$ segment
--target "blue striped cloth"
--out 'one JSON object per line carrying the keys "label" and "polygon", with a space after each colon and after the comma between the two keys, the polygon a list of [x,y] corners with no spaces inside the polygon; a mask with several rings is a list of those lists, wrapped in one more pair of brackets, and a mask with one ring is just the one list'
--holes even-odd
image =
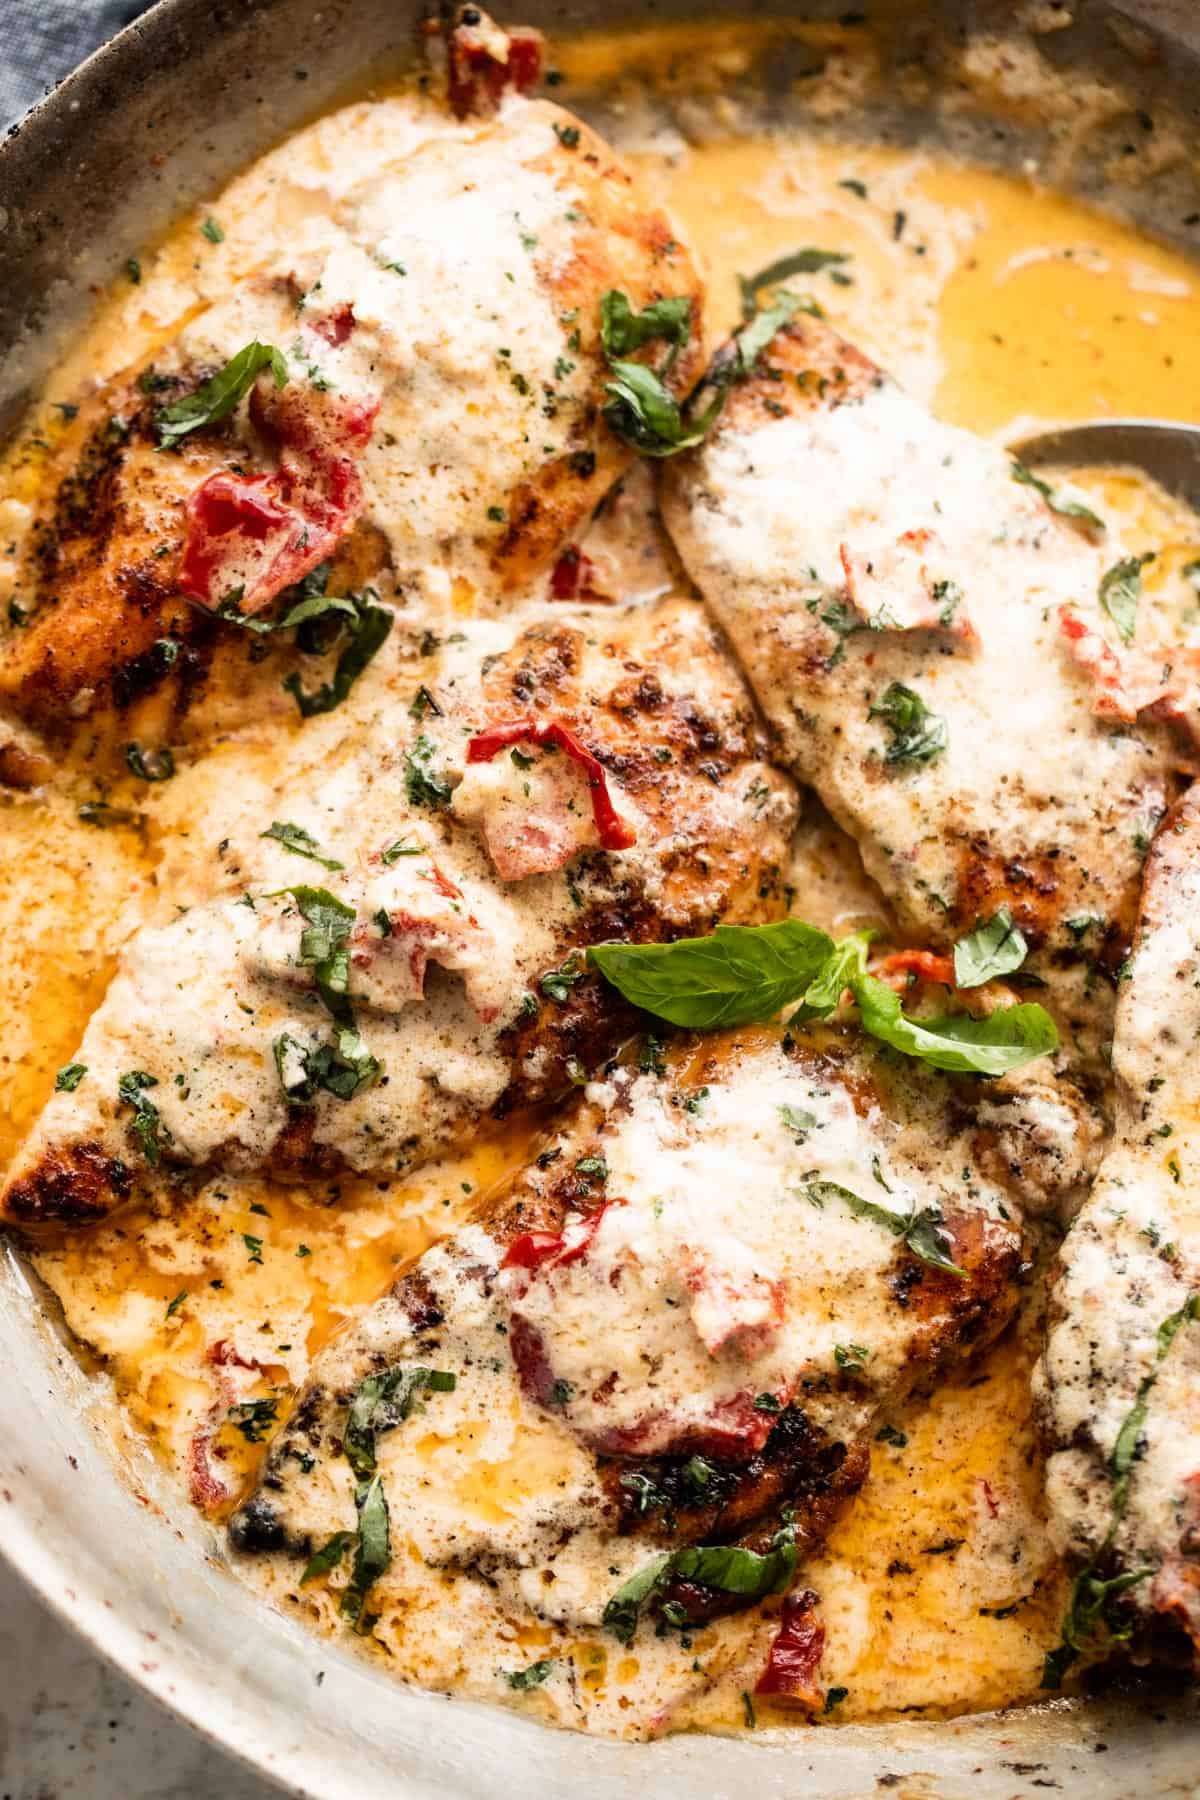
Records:
{"label": "blue striped cloth", "polygon": [[0,59],[0,123],[7,123],[18,117],[93,50],[124,25],[148,9],[149,0],[0,0],[0,21],[4,34],[4,49]]}

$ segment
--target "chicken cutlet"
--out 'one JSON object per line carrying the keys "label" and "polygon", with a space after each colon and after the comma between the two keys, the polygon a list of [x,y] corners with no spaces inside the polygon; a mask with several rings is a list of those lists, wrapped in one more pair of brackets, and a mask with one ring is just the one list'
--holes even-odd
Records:
{"label": "chicken cutlet", "polygon": [[702,447],[666,467],[664,516],[688,572],[730,636],[791,770],[814,788],[856,845],[908,938],[941,950],[1005,907],[1033,951],[1027,974],[1046,984],[1075,1055],[1102,1073],[1099,1050],[1110,1035],[1114,977],[1130,938],[1146,845],[1195,756],[1194,653],[1156,641],[1138,615],[1139,558],[1126,559],[1091,509],[1033,477],[997,446],[934,419],[821,319],[798,313],[778,331],[747,378],[732,385],[723,414]]}
{"label": "chicken cutlet", "polygon": [[[320,1577],[325,1606],[378,1635],[408,1667],[397,1619],[424,1609],[418,1679],[497,1697],[500,1672],[478,1667],[457,1623],[477,1604],[540,1633],[540,1655],[567,1670],[586,1645],[633,1647],[604,1698],[567,1678],[546,1695],[560,1722],[581,1722],[592,1709],[632,1708],[621,1729],[652,1733],[698,1682],[691,1634],[769,1594],[781,1594],[867,1473],[871,1437],[882,1409],[991,1339],[1013,1315],[1025,1266],[1019,1207],[978,1170],[952,1082],[874,1051],[849,1029],[792,1035],[766,1029],[688,1040],[668,1054],[651,1038],[635,1064],[608,1067],[491,1216],[437,1245],[322,1354],[270,1452],[257,1490],[230,1522],[236,1548],[270,1560],[274,1590],[305,1607]],[[798,1673],[797,1638],[817,1639],[811,1594],[789,1601],[762,1679],[765,1691],[815,1705],[813,1656]]]}
{"label": "chicken cutlet", "polygon": [[[604,423],[598,305],[604,292],[620,289],[639,307],[668,294],[690,300],[693,327],[668,378],[682,395],[701,369],[700,288],[688,254],[661,213],[644,203],[620,161],[587,126],[556,105],[500,90],[493,95],[475,95],[486,116],[446,125],[336,198],[322,224],[190,320],[156,356],[85,402],[46,473],[46,496],[29,530],[19,579],[23,608],[0,653],[0,700],[43,732],[67,732],[78,719],[162,691],[152,719],[165,731],[203,688],[214,656],[246,706],[245,636],[220,616],[254,620],[285,590],[333,559],[337,593],[374,583],[387,597],[463,610],[475,596],[495,607],[539,582],[632,458]],[[525,82],[528,58],[516,53],[504,80]],[[278,674],[271,668],[263,704],[280,706]]]}
{"label": "chicken cutlet", "polygon": [[1046,1486],[1057,1545],[1078,1573],[1060,1644],[1048,1660],[1045,1685],[1057,1687],[1073,1666],[1127,1653],[1140,1661],[1162,1658],[1195,1669],[1200,1635],[1200,1225],[1191,1196],[1200,1148],[1200,1084],[1195,1061],[1200,1028],[1200,793],[1194,786],[1165,819],[1150,853],[1135,945],[1120,989],[1113,1054],[1118,1106],[1116,1131],[1089,1197],[1067,1235],[1051,1294],[1050,1329],[1036,1387],[1050,1452]]}
{"label": "chicken cutlet", "polygon": [[15,1224],[87,1223],[164,1179],[207,1168],[390,1171],[410,1168],[473,1121],[564,1094],[610,1052],[634,1015],[585,965],[581,947],[601,939],[656,940],[779,915],[786,905],[782,872],[796,805],[792,785],[768,764],[752,703],[701,607],[671,599],[648,607],[555,610],[522,626],[497,620],[389,643],[390,673],[362,684],[311,743],[309,766],[283,779],[270,816],[213,821],[219,845],[209,892],[171,891],[164,919],[136,931],[74,1057],[9,1171],[0,1209]]}

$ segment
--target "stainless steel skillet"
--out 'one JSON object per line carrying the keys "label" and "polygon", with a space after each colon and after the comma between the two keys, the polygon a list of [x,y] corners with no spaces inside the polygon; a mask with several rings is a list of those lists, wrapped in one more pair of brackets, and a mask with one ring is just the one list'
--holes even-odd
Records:
{"label": "stainless steel skillet", "polygon": [[[52,1329],[15,1255],[0,1260],[0,1548],[64,1616],[151,1693],[294,1792],[338,1800],[368,1796],[544,1796],[583,1792],[602,1800],[690,1793],[734,1800],[848,1800],[873,1793],[1006,1800],[1041,1783],[1092,1800],[1194,1794],[1200,1784],[1200,1708],[1160,1693],[948,1722],[758,1734],[754,1740],[684,1738],[632,1747],[550,1733],[510,1715],[402,1690],[337,1646],[321,1644],[266,1611],[221,1568],[219,1548],[146,1464],[137,1469],[137,1493],[117,1476],[93,1402],[99,1391]],[[269,143],[358,85],[370,69],[402,65],[415,52],[417,0],[165,0],[40,107],[0,151],[0,420],[12,421],[101,284],[185,205],[208,194]],[[1018,14],[1037,27],[1036,52],[1060,71],[1067,96],[1100,79],[1126,96],[1061,178],[1127,211],[1148,227],[1200,249],[1200,198],[1185,160],[1134,182],[1137,146],[1171,114],[1195,157],[1200,146],[1200,13],[1195,0],[1066,0],[1021,6],[945,0],[880,8],[896,95],[927,91],[925,100],[893,100],[856,122],[865,137],[941,141],[998,165],[1056,167],[1063,121],[1029,117],[1024,124],[935,103],[962,34],[1014,29]],[[584,28],[694,17],[687,0],[661,0],[651,9],[599,0],[514,0],[514,12],[554,34]],[[785,40],[744,81],[756,118],[804,117],[807,52]],[[781,19],[845,16],[846,6],[775,3],[752,12]],[[609,96],[598,92],[577,102],[603,122]]]}

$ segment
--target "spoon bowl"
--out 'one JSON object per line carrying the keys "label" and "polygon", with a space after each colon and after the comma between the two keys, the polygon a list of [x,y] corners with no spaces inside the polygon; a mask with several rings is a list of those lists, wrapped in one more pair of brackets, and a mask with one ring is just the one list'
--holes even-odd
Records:
{"label": "spoon bowl", "polygon": [[1165,420],[1132,418],[1100,421],[1064,427],[1037,435],[1010,446],[1011,452],[1028,466],[1059,464],[1078,466],[1113,465],[1133,467],[1149,475],[1169,493],[1200,511],[1200,426]]}

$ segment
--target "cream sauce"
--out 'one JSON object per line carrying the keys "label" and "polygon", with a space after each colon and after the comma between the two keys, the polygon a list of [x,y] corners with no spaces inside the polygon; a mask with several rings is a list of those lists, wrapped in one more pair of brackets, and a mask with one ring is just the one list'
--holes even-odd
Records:
{"label": "cream sauce", "polygon": [[[1200,277],[1188,260],[1045,188],[925,155],[801,138],[713,140],[653,142],[635,160],[711,265],[718,323],[736,315],[734,276],[808,242],[849,252],[848,287],[822,273],[811,283],[840,325],[949,421],[1004,438],[1035,422],[1126,412],[1195,414],[1200,401]],[[233,1367],[237,1400],[295,1382],[341,1323],[387,1288],[397,1267],[462,1220],[525,1158],[529,1141],[508,1138],[410,1182],[346,1180],[316,1193],[250,1178],[212,1182],[168,1215],[146,1206],[33,1257],[79,1337],[104,1359],[122,1407],[174,1468],[185,1471],[193,1433],[219,1403],[206,1348],[227,1338],[250,1369]],[[1028,1419],[1028,1354],[1024,1336],[990,1351],[981,1369],[898,1411],[892,1447],[877,1446],[872,1480],[810,1571],[831,1628],[820,1680],[850,1689],[835,1719],[995,1706],[1034,1693],[1043,1654],[1056,1637],[1063,1585],[1045,1538],[1039,1464]],[[172,902],[192,858],[212,853],[198,826],[218,795],[267,793],[280,746],[294,731],[282,722],[223,744],[161,789],[119,783],[108,798],[138,808],[144,826],[101,831],[78,823],[76,806],[96,791],[85,765],[64,768],[49,791],[3,801],[0,849],[7,869],[27,871],[0,894],[6,977],[0,988],[0,1152],[14,1151],[75,1048],[131,927]],[[300,255],[372,163],[404,156],[430,129],[429,105],[402,93],[351,104],[271,153],[143,256],[139,286],[121,284],[51,383],[5,471],[4,546],[17,540],[60,425],[53,409],[166,344],[190,317],[286,244]],[[795,911],[839,930],[885,918],[880,900],[838,832],[810,814],[794,859]],[[1174,610],[1196,605],[1180,572],[1200,551],[1195,524],[1121,476],[1091,483],[1135,550],[1167,544],[1146,585]],[[430,1443],[461,1507],[504,1508],[518,1488],[554,1478],[526,1441],[517,1462],[499,1420],[491,1457]],[[740,1690],[761,1662],[762,1643],[721,1648],[715,1631],[697,1639],[714,1691],[691,1712],[693,1722],[724,1729],[741,1720]],[[436,1630],[467,1646],[492,1625],[469,1596],[427,1592],[414,1578],[405,1642]],[[239,1432],[221,1428],[214,1453],[231,1498],[262,1457]],[[568,1679],[599,1689],[631,1659],[582,1645]],[[628,52],[611,44],[563,47],[567,80],[615,66]],[[498,1668],[531,1662],[546,1636],[531,1628],[495,1655]],[[671,570],[658,549],[633,556],[657,592]],[[302,1604],[318,1624],[337,1629],[331,1602],[307,1589]],[[837,43],[829,52],[849,94],[860,79]],[[651,61],[688,45],[661,35],[644,50]],[[0,566],[0,600],[12,597],[15,560]],[[219,246],[199,234],[210,213],[225,230]],[[931,1556],[936,1544],[961,1536],[961,1549]]]}

